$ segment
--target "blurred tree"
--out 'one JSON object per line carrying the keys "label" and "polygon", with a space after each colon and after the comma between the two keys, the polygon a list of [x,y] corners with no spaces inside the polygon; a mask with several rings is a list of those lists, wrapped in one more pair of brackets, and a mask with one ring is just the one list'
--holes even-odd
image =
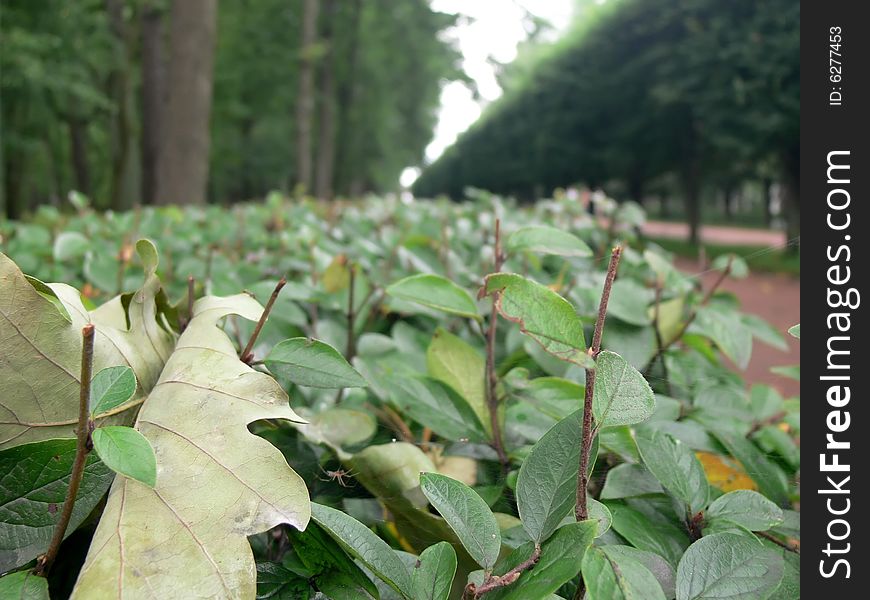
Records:
{"label": "blurred tree", "polygon": [[181,204],[205,202],[209,162],[209,120],[211,107],[214,52],[216,28],[217,0],[173,0],[171,8],[170,49],[167,82],[168,94],[158,164],[158,183],[157,202],[161,204],[177,203]]}
{"label": "blurred tree", "polygon": [[296,182],[307,192],[312,191],[312,126],[315,104],[315,62],[317,58],[317,29],[319,6],[319,0],[303,0],[299,77],[299,89],[297,99],[296,120],[297,134],[296,161]]}
{"label": "blurred tree", "polygon": [[166,90],[165,82],[166,72],[164,45],[164,11],[158,0],[143,0],[141,12],[141,111],[142,203],[147,204],[156,204],[157,182],[157,166],[161,141],[161,136]]}
{"label": "blurred tree", "polygon": [[[422,196],[445,193],[458,198],[469,185],[524,198],[535,197],[537,188],[547,193],[556,187],[582,183],[595,187],[617,183],[629,198],[640,201],[648,184],[670,173],[678,176],[693,240],[697,240],[701,217],[701,196],[705,186],[735,187],[742,181],[758,179],[771,159],[779,166],[778,179],[785,186],[788,206],[796,207],[799,106],[799,5],[789,0],[771,0],[760,4],[751,0],[613,0],[595,8],[584,2],[581,20],[554,45],[530,44],[501,77],[506,92],[440,159],[426,168],[413,187]],[[793,207],[789,223],[800,213]],[[798,235],[792,223],[789,236]]]}

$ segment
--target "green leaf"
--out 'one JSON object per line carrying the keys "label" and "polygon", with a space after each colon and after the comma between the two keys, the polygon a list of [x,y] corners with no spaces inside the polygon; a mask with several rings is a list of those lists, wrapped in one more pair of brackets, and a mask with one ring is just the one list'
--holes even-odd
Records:
{"label": "green leaf", "polygon": [[556,228],[547,226],[528,226],[519,229],[507,237],[506,249],[510,252],[528,251],[538,253],[574,257],[587,257],[593,254],[587,244],[572,234]]}
{"label": "green leaf", "polygon": [[619,551],[611,551],[609,546],[593,547],[587,550],[583,557],[582,568],[583,579],[586,587],[588,600],[631,600],[643,598],[645,600],[666,600],[661,587],[655,577],[643,563]]}
{"label": "green leaf", "polygon": [[338,510],[316,503],[311,503],[312,519],[329,533],[343,548],[404,597],[410,599],[414,598],[410,574],[395,552],[379,537],[358,521]]}
{"label": "green leaf", "polygon": [[749,274],[749,268],[745,260],[741,257],[732,253],[718,255],[712,262],[711,266],[711,270],[723,270],[730,265],[730,276],[736,279],[745,279]]}
{"label": "green leaf", "polygon": [[785,506],[789,505],[788,482],[783,470],[764,455],[752,442],[741,436],[728,434],[714,431],[713,433],[717,440],[728,449],[729,453],[741,463],[747,473],[758,485],[761,493],[779,506]]}
{"label": "green leaf", "polygon": [[391,402],[405,414],[414,420],[447,440],[456,441],[463,439],[476,443],[486,442],[487,436],[479,418],[469,404],[450,387],[433,378],[409,375],[387,377],[386,384]]}
{"label": "green leaf", "polygon": [[736,313],[723,311],[714,307],[703,306],[698,308],[696,319],[691,327],[690,331],[704,335],[713,341],[720,350],[742,370],[747,369],[752,352],[752,333],[741,321]]}
{"label": "green leaf", "polygon": [[649,418],[655,410],[655,398],[653,392],[641,373],[633,367],[619,355],[608,351],[601,351],[596,361],[596,371],[593,406],[597,427],[628,425],[639,423]]}
{"label": "green leaf", "polygon": [[[485,595],[490,600],[524,600],[536,598],[547,598],[567,582],[574,578],[580,570],[584,555],[589,549],[596,534],[596,523],[592,520],[567,524],[559,528],[543,545],[538,563],[531,569],[522,573],[516,583]],[[503,574],[530,557],[534,547],[534,543],[526,543],[513,551],[505,560],[500,562],[496,570],[496,574]]]}
{"label": "green leaf", "polygon": [[257,600],[289,600],[300,597],[306,597],[310,589],[310,585],[307,578],[302,577],[290,570],[285,568],[280,564],[271,562],[258,562],[257,566]]}
{"label": "green leaf", "polygon": [[645,429],[637,433],[636,441],[645,465],[667,491],[686,504],[688,510],[694,515],[706,507],[709,499],[709,486],[703,468],[690,448],[669,434],[656,430]]}
{"label": "green leaf", "polygon": [[788,329],[788,333],[794,337],[798,339],[800,339],[800,324],[798,324]]}
{"label": "green leaf", "polygon": [[656,515],[645,514],[631,507],[614,504],[610,506],[612,518],[612,528],[635,547],[642,550],[650,551],[663,557],[673,565],[677,565],[683,553],[689,544],[689,540],[683,531],[670,522],[663,519]]}
{"label": "green leaf", "polygon": [[520,468],[516,488],[518,512],[524,528],[532,540],[541,543],[550,536],[562,520],[575,507],[583,413],[582,409],[573,413],[553,426],[534,446]]}
{"label": "green leaf", "polygon": [[650,571],[658,582],[666,598],[671,599],[675,598],[676,592],[676,578],[675,569],[661,556],[655,553],[623,545],[607,545],[606,553],[611,557],[618,560],[624,558],[633,559],[640,563]]}
{"label": "green leaf", "polygon": [[94,449],[104,464],[115,472],[141,482],[153,488],[156,484],[156,459],[153,449],[146,438],[133,428],[121,426],[108,426],[95,429],[92,435]]}
{"label": "green leaf", "polygon": [[135,393],[137,384],[134,372],[129,366],[116,366],[103,369],[94,376],[91,382],[90,403],[92,415],[99,416],[129,401]]}
{"label": "green leaf", "polygon": [[412,574],[413,600],[447,600],[449,595],[457,567],[457,558],[453,547],[448,543],[443,541],[428,548],[422,552]]}
{"label": "green leaf", "polygon": [[[30,443],[0,451],[0,524],[0,573],[29,562],[47,550],[66,497],[77,445],[75,439],[59,439]],[[104,495],[115,475],[92,453],[88,457],[76,501],[67,531],[68,536],[83,522]]]}
{"label": "green leaf", "polygon": [[358,410],[339,408],[330,408],[311,416],[307,424],[300,424],[295,427],[311,442],[326,444],[335,450],[338,455],[344,452],[342,447],[360,444],[372,438],[377,430],[377,423],[375,419],[370,413]]}
{"label": "green leaf", "polygon": [[451,281],[441,276],[430,274],[419,274],[407,277],[390,285],[386,289],[386,293],[396,298],[416,303],[448,313],[480,320],[476,304],[469,293]]}
{"label": "green leaf", "polygon": [[268,370],[278,376],[285,377],[296,385],[319,388],[340,388],[367,387],[367,382],[345,359],[335,348],[321,341],[300,337],[285,340],[274,346],[264,362]]}
{"label": "green leaf", "polygon": [[651,291],[630,279],[618,279],[613,284],[608,306],[608,316],[612,316],[631,324],[640,326],[647,325],[652,321],[648,311],[648,305],[653,299]]}
{"label": "green leaf", "polygon": [[48,579],[34,575],[30,570],[25,570],[10,574],[0,577],[0,598],[11,600],[49,600]]}
{"label": "green leaf", "polygon": [[766,600],[779,585],[783,575],[784,566],[781,554],[748,537],[730,533],[721,533],[702,538],[691,545],[681,560],[677,569],[677,600]]}
{"label": "green leaf", "polygon": [[496,294],[496,306],[499,313],[505,318],[518,324],[522,332],[530,336],[548,352],[560,359],[585,367],[591,366],[593,360],[585,353],[586,347],[582,324],[575,310],[568,301],[547,287],[516,274],[506,273],[495,273],[486,277],[481,293],[487,295]]}
{"label": "green leaf", "polygon": [[[142,240],[137,244],[145,275],[142,288],[123,302],[119,296],[89,313],[79,292],[66,284],[38,284],[26,278],[12,261],[0,252],[0,315],[4,324],[4,334],[0,338],[0,380],[2,384],[5,413],[0,422],[0,449],[41,440],[74,437],[78,414],[82,339],[81,328],[88,323],[95,324],[94,372],[117,365],[131,365],[139,384],[138,394],[108,419],[101,419],[102,424],[130,424],[135,410],[157,381],[174,343],[174,335],[162,327],[163,315],[158,313],[156,297],[162,288],[156,275],[157,263],[156,248],[149,242]],[[48,299],[47,295],[53,296],[56,302]]]}
{"label": "green leaf", "polygon": [[608,471],[604,486],[600,495],[601,499],[616,499],[661,493],[664,491],[659,482],[652,473],[643,466],[638,464],[623,463],[614,467]]}
{"label": "green leaf", "polygon": [[454,479],[435,473],[421,473],[420,478],[421,489],[431,504],[447,522],[456,534],[462,544],[475,561],[486,570],[492,569],[496,562],[501,548],[501,535],[496,519],[483,499],[469,487]]}
{"label": "green leaf", "polygon": [[765,531],[783,522],[783,514],[780,508],[761,494],[750,490],[736,490],[727,493],[714,500],[705,513],[705,517],[709,522],[724,519],[738,524],[752,531]]}
{"label": "green leaf", "polygon": [[435,332],[426,354],[428,374],[453,388],[471,406],[487,433],[491,433],[489,414],[486,404],[485,379],[485,363],[480,353],[462,339],[439,327]]}
{"label": "green leaf", "polygon": [[102,596],[107,581],[119,582],[127,595],[172,597],[182,588],[188,596],[213,597],[254,597],[256,567],[247,537],[284,523],[303,530],[310,519],[310,503],[304,481],[290,468],[280,450],[248,430],[249,423],[265,419],[301,420],[289,407],[287,396],[274,379],[239,361],[234,344],[219,326],[230,313],[257,322],[264,309],[247,294],[223,298],[207,296],[196,301],[193,316],[165,366],[159,382],[143,404],[136,423],[137,430],[148,439],[157,458],[159,476],[153,489],[126,477],[116,477],[72,596],[76,600]]}
{"label": "green leaf", "polygon": [[69,260],[82,258],[86,253],[90,247],[90,242],[85,236],[77,232],[67,231],[59,234],[55,240],[53,248],[53,256],[55,261],[60,262],[64,262]]}

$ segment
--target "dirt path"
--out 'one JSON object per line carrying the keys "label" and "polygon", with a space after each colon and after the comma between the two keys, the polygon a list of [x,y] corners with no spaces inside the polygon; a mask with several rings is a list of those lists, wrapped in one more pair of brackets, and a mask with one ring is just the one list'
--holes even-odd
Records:
{"label": "dirt path", "polygon": [[[723,283],[722,288],[735,294],[739,298],[743,311],[757,315],[770,323],[778,330],[785,333],[788,328],[800,322],[800,279],[781,274],[758,273],[741,280],[730,279]],[[766,383],[776,388],[787,397],[799,395],[799,382],[771,373],[770,368],[776,366],[799,364],[800,360],[799,341],[786,334],[789,351],[785,352],[754,340],[752,358],[744,375],[748,383]],[[700,272],[696,261],[678,258],[676,262],[678,267],[686,273],[693,274]],[[717,276],[717,272],[708,272],[702,276],[705,288],[709,288]],[[730,239],[723,242],[730,244],[737,243]]]}
{"label": "dirt path", "polygon": [[[702,225],[700,235],[703,242],[712,244],[781,247],[786,244],[786,237],[783,231],[723,226]],[[644,236],[687,240],[689,233],[689,228],[686,223],[655,221],[648,221],[643,225],[642,229]]]}

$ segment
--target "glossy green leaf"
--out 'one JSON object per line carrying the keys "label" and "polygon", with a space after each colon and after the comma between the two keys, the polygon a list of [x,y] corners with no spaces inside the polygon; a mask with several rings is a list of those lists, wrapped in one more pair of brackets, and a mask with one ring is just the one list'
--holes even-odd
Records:
{"label": "glossy green leaf", "polygon": [[[519,578],[514,584],[487,594],[489,600],[523,600],[535,598],[547,598],[563,584],[574,578],[580,570],[584,555],[589,549],[596,534],[596,524],[593,520],[562,525],[543,545],[539,561],[533,568],[521,574]],[[500,561],[496,570],[496,574],[503,574],[530,557],[534,547],[534,543],[527,543],[513,551],[504,561]]]}
{"label": "glossy green leaf", "polygon": [[597,356],[595,384],[593,399],[593,412],[595,416],[596,426],[601,427],[636,424],[645,421],[655,412],[655,398],[653,392],[641,373],[633,367],[619,355],[608,351],[603,351]]}
{"label": "glossy green leaf", "polygon": [[433,378],[405,375],[388,377],[386,384],[391,402],[403,413],[447,440],[457,441],[462,439],[478,443],[486,441],[486,434],[480,419],[468,403],[450,387]]}
{"label": "glossy green leaf", "polygon": [[90,405],[92,415],[99,416],[129,401],[135,393],[137,384],[133,370],[127,366],[116,366],[103,369],[94,376],[91,382]]}
{"label": "glossy green leaf", "polygon": [[759,493],[751,490],[736,490],[727,493],[714,500],[705,513],[705,517],[708,522],[720,519],[727,520],[738,524],[752,531],[765,531],[783,522],[783,511],[775,504]]}
{"label": "glossy green leaf", "polygon": [[457,557],[453,548],[448,542],[440,542],[423,551],[420,555],[412,574],[413,599],[418,600],[447,600],[449,595],[457,567]]}
{"label": "glossy green leaf", "polygon": [[[47,550],[66,497],[77,445],[76,439],[57,439],[25,444],[0,451],[0,563],[0,573],[24,564]],[[115,475],[92,453],[88,457],[76,501],[67,531],[68,536],[81,524],[103,497]]]}
{"label": "glossy green leaf", "polygon": [[663,557],[675,566],[689,544],[689,539],[683,531],[671,522],[665,520],[656,514],[646,514],[628,506],[611,504],[612,528],[635,547],[639,549],[655,553]]}
{"label": "glossy green leaf", "polygon": [[664,491],[659,482],[652,473],[642,465],[636,464],[622,463],[609,470],[600,497],[604,499],[615,499],[660,493]]}
{"label": "glossy green leaf", "polygon": [[752,352],[752,333],[740,320],[735,314],[713,307],[700,307],[697,312],[697,316],[689,331],[702,334],[712,340],[725,355],[729,358],[741,369],[747,369]]}
{"label": "glossy green leaf", "polygon": [[438,275],[430,274],[420,274],[407,277],[390,285],[386,289],[386,293],[396,298],[420,304],[447,313],[476,319],[480,319],[476,304],[469,293],[448,279]]}
{"label": "glossy green leaf", "polygon": [[90,241],[83,235],[77,232],[67,231],[59,234],[55,240],[53,248],[53,256],[55,261],[62,262],[69,261],[83,257],[90,247]]}
{"label": "glossy green leaf", "polygon": [[518,324],[522,332],[528,335],[544,348],[547,352],[562,360],[574,363],[584,367],[591,366],[591,358],[587,355],[582,323],[573,307],[569,302],[547,287],[516,274],[506,273],[495,273],[487,276],[481,293],[487,295],[496,294],[496,307],[503,317]]}
{"label": "glossy green leaf", "polygon": [[431,504],[448,523],[470,555],[485,569],[492,569],[496,562],[501,548],[501,537],[499,528],[495,518],[484,500],[468,486],[454,479],[435,473],[421,473],[420,478],[421,489]]}
{"label": "glossy green leaf", "polygon": [[140,433],[133,428],[121,426],[109,426],[96,429],[92,435],[94,450],[105,465],[117,473],[141,482],[153,488],[156,484],[156,459],[153,449],[147,439]]}
{"label": "glossy green leaf", "polygon": [[0,577],[0,598],[7,600],[49,600],[49,596],[48,579],[34,575],[30,570],[26,570],[10,574]]}
{"label": "glossy green leaf", "polygon": [[704,537],[691,545],[681,560],[677,569],[677,600],[765,600],[777,589],[783,576],[784,564],[781,554],[748,537],[730,533],[722,533]]}
{"label": "glossy green leaf", "polygon": [[690,448],[667,433],[656,430],[644,429],[637,436],[638,447],[646,467],[669,493],[685,503],[687,510],[694,514],[706,507],[710,495],[708,483],[703,468]]}
{"label": "glossy green leaf", "polygon": [[323,388],[340,388],[367,387],[367,382],[347,361],[335,348],[321,341],[300,337],[282,341],[274,347],[264,361],[267,369],[274,374],[279,375],[300,386]]}
{"label": "glossy green leaf", "polygon": [[426,352],[426,358],[429,375],[453,388],[470,405],[487,432],[491,432],[489,414],[486,404],[485,381],[484,383],[485,364],[483,356],[465,341],[441,328],[438,327]]}
{"label": "glossy green leaf", "polygon": [[553,426],[532,449],[520,468],[516,489],[517,504],[520,518],[526,531],[532,540],[541,543],[550,536],[562,520],[575,507],[582,427],[583,412],[581,408]]}
{"label": "glossy green leaf", "polygon": [[511,253],[522,251],[573,257],[584,257],[591,256],[592,252],[587,244],[572,234],[560,229],[548,226],[537,225],[520,228],[507,237],[506,249]]}
{"label": "glossy green leaf", "polygon": [[676,593],[676,576],[675,569],[661,555],[629,546],[618,545],[607,545],[606,550],[607,555],[617,560],[626,558],[635,560],[647,568],[657,580],[667,600],[674,600]]}
{"label": "glossy green leaf", "polygon": [[583,579],[586,587],[588,600],[632,600],[636,599],[651,600],[665,600],[665,596],[657,580],[647,567],[635,558],[618,551],[611,551],[609,546],[592,547],[584,554],[582,566]]}
{"label": "glossy green leaf", "polygon": [[409,599],[414,598],[410,574],[395,552],[381,539],[369,529],[353,518],[338,510],[315,503],[311,503],[312,519],[329,533],[341,546],[402,596]]}

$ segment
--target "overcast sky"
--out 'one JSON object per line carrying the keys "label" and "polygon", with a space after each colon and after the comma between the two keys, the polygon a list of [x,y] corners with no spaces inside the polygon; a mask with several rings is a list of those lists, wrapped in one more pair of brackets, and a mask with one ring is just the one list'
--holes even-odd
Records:
{"label": "overcast sky", "polygon": [[[433,140],[426,149],[426,159],[431,162],[456,140],[457,136],[479,117],[483,105],[498,98],[501,94],[490,59],[503,63],[510,62],[516,57],[517,45],[528,37],[523,22],[527,11],[549,21],[558,33],[567,28],[572,16],[574,0],[430,0],[433,10],[453,14],[460,14],[471,19],[463,19],[461,24],[449,31],[450,37],[456,39],[463,58],[463,69],[476,83],[481,97],[480,103],[474,99],[471,90],[464,84],[457,82],[446,85],[442,92],[439,119]],[[416,169],[407,169],[402,176],[402,183],[408,185],[417,177]]]}

